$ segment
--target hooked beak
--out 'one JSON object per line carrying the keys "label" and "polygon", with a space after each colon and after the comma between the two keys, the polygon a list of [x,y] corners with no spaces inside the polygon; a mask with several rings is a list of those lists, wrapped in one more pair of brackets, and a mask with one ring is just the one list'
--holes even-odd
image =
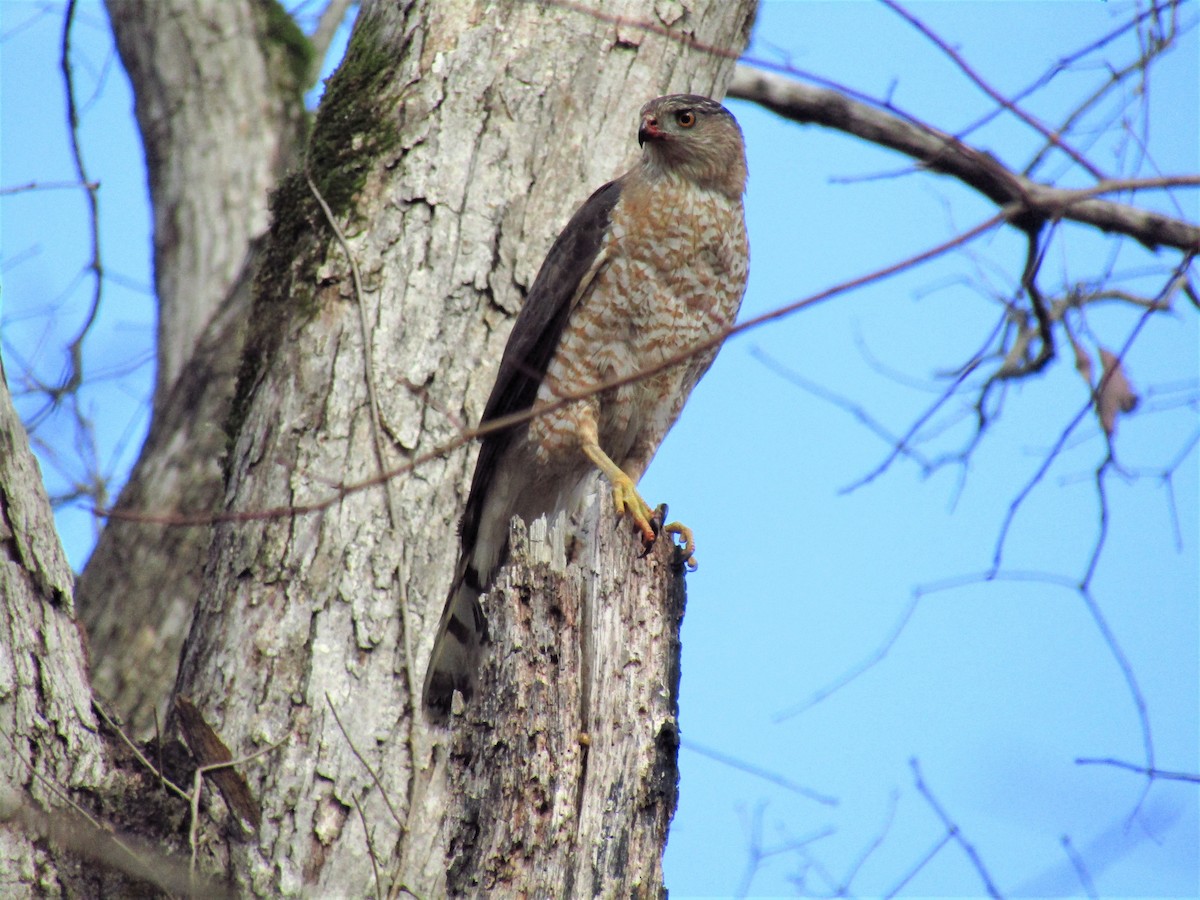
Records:
{"label": "hooked beak", "polygon": [[655,117],[647,115],[643,118],[638,131],[638,140],[639,146],[643,146],[647,140],[661,140],[665,135],[658,125],[658,121]]}

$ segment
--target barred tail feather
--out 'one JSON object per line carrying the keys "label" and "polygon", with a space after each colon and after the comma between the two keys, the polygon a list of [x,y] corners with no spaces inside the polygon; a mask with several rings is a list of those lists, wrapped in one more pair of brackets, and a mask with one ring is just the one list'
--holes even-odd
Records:
{"label": "barred tail feather", "polygon": [[449,715],[455,690],[461,692],[465,701],[469,701],[474,692],[483,643],[487,640],[487,625],[479,599],[482,592],[477,573],[467,564],[453,583],[441,618],[424,680],[423,701],[428,714],[441,721]]}

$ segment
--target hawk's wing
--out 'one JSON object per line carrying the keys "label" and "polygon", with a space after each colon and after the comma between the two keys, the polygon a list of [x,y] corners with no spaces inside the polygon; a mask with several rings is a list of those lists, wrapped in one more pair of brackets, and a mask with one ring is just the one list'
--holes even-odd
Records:
{"label": "hawk's wing", "polygon": [[[600,267],[599,252],[610,222],[610,215],[620,196],[621,184],[619,180],[604,184],[577,211],[552,245],[513,327],[501,361],[498,375],[481,420],[482,424],[528,409],[532,406],[574,304]],[[462,547],[473,547],[478,531],[479,519],[486,497],[486,485],[495,468],[495,462],[511,437],[511,429],[487,435],[483,438],[462,523]]]}

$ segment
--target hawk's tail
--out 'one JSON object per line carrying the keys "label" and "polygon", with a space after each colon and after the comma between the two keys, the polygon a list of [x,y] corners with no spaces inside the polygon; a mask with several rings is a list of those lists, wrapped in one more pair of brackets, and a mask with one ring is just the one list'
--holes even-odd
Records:
{"label": "hawk's tail", "polygon": [[424,680],[423,701],[428,714],[443,720],[449,713],[455,690],[461,691],[464,701],[469,701],[474,691],[482,646],[487,638],[487,625],[479,599],[482,589],[478,575],[470,564],[464,564],[453,583],[441,618]]}

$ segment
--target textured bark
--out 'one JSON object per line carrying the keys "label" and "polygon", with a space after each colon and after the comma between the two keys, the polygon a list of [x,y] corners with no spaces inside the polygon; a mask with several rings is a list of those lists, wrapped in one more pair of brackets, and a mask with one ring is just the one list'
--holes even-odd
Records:
{"label": "textured bark", "polygon": [[30,450],[25,431],[12,406],[5,380],[0,376],[0,894],[5,897],[42,896],[85,889],[90,874],[34,830],[47,814],[66,809],[66,798],[100,790],[106,778],[106,758],[92,712],[82,639],[73,618],[72,577],[60,544],[38,466]]}
{"label": "textured bark", "polygon": [[[186,832],[188,804],[164,791],[161,783],[112,731],[99,727],[88,682],[83,635],[73,615],[71,573],[57,536],[43,482],[23,427],[12,407],[0,363],[0,895],[5,898],[57,896],[74,897],[153,896],[155,885],[174,894],[221,896],[220,884],[194,880],[179,855]],[[170,743],[156,752],[167,777],[188,785],[193,768],[181,747]]]}
{"label": "textured bark", "polygon": [[[298,156],[304,125],[301,73],[308,71],[300,34],[275,4],[245,0],[109,0],[108,9],[122,60],[133,84],[154,209],[155,280],[159,302],[158,377],[150,434],[115,507],[120,511],[168,513],[216,509],[221,498],[225,427],[242,349],[256,257],[249,245],[266,230],[268,192]],[[95,688],[124,718],[131,733],[149,737],[163,717],[197,595],[212,533],[209,527],[178,528],[114,519],[107,525],[78,584],[77,602],[89,636]]]}
{"label": "textured bark", "polygon": [[304,37],[280,7],[270,0],[108,0],[107,7],[121,59],[134,87],[136,116],[143,139],[154,218],[155,286],[159,304],[155,406],[163,401],[188,363],[208,323],[242,273],[249,241],[268,226],[267,193],[294,160],[305,117],[300,95],[309,69]]}
{"label": "textured bark", "polygon": [[[592,188],[629,166],[638,106],[670,90],[721,95],[733,62],[671,37],[564,7],[520,3],[483,6],[442,2],[367,5],[318,115],[308,155],[312,177],[346,235],[364,287],[357,297],[349,264],[303,178],[288,179],[277,195],[239,387],[226,505],[234,515],[321,502],[380,470],[367,377],[377,385],[383,469],[432,455],[411,474],[313,511],[220,523],[178,683],[236,756],[276,747],[243,769],[261,806],[262,826],[253,841],[226,845],[240,889],[254,894],[366,894],[403,885],[422,896],[487,891],[489,882],[517,893],[661,893],[658,859],[674,802],[673,690],[678,594],[666,601],[664,557],[639,562],[629,536],[602,528],[599,548],[584,538],[577,553],[587,564],[551,576],[544,561],[533,566],[534,585],[505,581],[495,598],[517,621],[500,625],[482,690],[497,696],[469,711],[456,736],[425,727],[416,691],[455,560],[455,523],[469,476],[470,452],[435,453],[480,415],[513,314],[555,233]],[[737,52],[746,39],[754,5],[715,1],[684,5],[628,1],[604,10]],[[539,739],[555,749],[521,769],[507,767],[492,738],[533,732],[520,697],[546,699]],[[516,635],[538,634],[537,663],[507,671]],[[561,579],[573,587],[538,613],[555,634],[521,619]],[[526,681],[539,667],[568,711]],[[611,606],[616,619],[597,633],[595,624]],[[532,755],[512,737],[510,759]],[[577,734],[586,729],[594,742],[584,755]],[[552,858],[563,862],[557,874],[537,867]],[[605,599],[619,582],[629,600]],[[546,835],[546,852],[523,841]],[[555,797],[545,810],[535,784]],[[220,821],[209,824],[211,841],[220,841]],[[592,660],[585,679],[574,661]]]}
{"label": "textured bark", "polygon": [[467,710],[450,746],[450,794],[457,799],[449,825],[450,866],[447,886],[451,895],[525,895],[537,897],[656,896],[662,890],[662,852],[677,796],[679,628],[684,609],[683,568],[667,541],[660,541],[652,554],[639,560],[640,541],[611,523],[606,502],[592,502],[581,524],[535,522],[528,530],[517,520],[512,534],[512,560],[489,595],[488,612],[494,651],[486,657],[483,682],[492,688]]}

